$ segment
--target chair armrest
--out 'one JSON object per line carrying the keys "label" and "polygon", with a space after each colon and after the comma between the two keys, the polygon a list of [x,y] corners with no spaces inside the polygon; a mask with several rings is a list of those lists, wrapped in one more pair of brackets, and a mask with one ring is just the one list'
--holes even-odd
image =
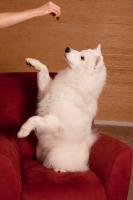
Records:
{"label": "chair armrest", "polygon": [[107,199],[110,200],[126,200],[127,198],[128,192],[131,173],[132,153],[132,151],[130,147],[123,143],[106,135],[102,134],[101,134],[99,139],[94,145],[91,150],[90,157],[90,166],[91,168],[99,178],[101,181],[105,189],[107,195]]}
{"label": "chair armrest", "polygon": [[7,134],[0,133],[0,199],[7,200],[20,200],[21,198],[21,172],[20,161],[20,157],[17,145],[13,137]]}

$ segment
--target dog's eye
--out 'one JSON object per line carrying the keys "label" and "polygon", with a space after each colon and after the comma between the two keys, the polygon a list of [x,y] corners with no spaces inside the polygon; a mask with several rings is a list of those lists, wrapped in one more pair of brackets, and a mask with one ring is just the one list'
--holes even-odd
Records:
{"label": "dog's eye", "polygon": [[81,60],[85,60],[84,56],[81,56]]}

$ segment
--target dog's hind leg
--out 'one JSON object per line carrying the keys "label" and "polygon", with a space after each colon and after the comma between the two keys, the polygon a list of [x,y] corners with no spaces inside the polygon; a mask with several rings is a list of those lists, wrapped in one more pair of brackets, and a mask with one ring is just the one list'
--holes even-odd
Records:
{"label": "dog's hind leg", "polygon": [[28,66],[33,67],[37,70],[39,71],[37,75],[38,88],[39,90],[40,95],[44,94],[47,88],[51,81],[51,76],[50,78],[49,73],[47,67],[39,61],[35,59],[30,58],[26,58],[26,62]]}
{"label": "dog's hind leg", "polygon": [[22,126],[17,135],[18,135],[19,138],[27,137],[30,133],[30,132],[34,130],[35,131],[38,138],[39,135],[37,133],[43,133],[48,132],[52,134],[53,134],[54,137],[58,137],[60,132],[62,132],[63,129],[62,128],[60,124],[61,124],[58,118],[54,115],[46,115],[45,117],[35,116],[32,117],[27,120]]}

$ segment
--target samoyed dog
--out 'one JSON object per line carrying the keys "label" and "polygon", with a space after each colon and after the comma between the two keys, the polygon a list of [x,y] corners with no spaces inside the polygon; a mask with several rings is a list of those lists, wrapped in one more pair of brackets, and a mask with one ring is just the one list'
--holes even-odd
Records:
{"label": "samoyed dog", "polygon": [[101,51],[101,44],[97,48],[84,50],[80,52],[68,47],[65,50],[65,58],[68,63],[68,67],[57,74],[53,80],[50,77],[47,67],[36,59],[27,58],[26,60],[27,64],[34,67],[38,71],[37,75],[38,87],[38,100],[37,115],[30,118],[24,123],[18,133],[18,137],[21,138],[28,136],[32,130],[34,130],[38,141],[36,152],[37,159],[42,162],[44,167],[51,168],[57,172],[68,172],[85,171],[89,169],[89,154],[92,146],[99,136],[92,131],[92,122],[97,110],[97,102],[106,80],[106,69]]}

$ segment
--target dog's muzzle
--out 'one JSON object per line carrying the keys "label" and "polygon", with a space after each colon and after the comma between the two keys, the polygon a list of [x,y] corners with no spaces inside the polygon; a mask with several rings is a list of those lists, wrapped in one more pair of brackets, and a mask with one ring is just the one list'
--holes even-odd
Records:
{"label": "dog's muzzle", "polygon": [[65,50],[66,53],[69,53],[71,50],[68,46]]}

